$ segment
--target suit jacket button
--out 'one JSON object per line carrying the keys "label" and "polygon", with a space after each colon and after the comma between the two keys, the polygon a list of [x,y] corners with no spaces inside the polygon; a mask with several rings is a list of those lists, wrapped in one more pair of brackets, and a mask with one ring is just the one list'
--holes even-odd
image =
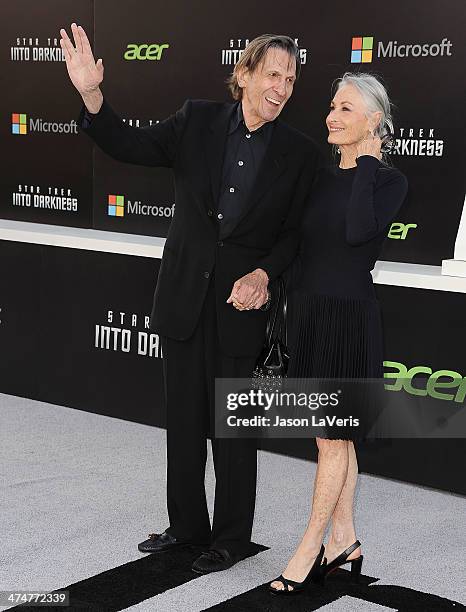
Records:
{"label": "suit jacket button", "polygon": [[213,216],[213,211],[210,209],[208,209],[207,213],[209,217]]}
{"label": "suit jacket button", "polygon": [[209,278],[210,274],[208,271],[205,271],[204,273],[204,277],[207,278]]}
{"label": "suit jacket button", "polygon": [[224,245],[223,241],[218,241],[217,244],[219,247],[223,247]]}

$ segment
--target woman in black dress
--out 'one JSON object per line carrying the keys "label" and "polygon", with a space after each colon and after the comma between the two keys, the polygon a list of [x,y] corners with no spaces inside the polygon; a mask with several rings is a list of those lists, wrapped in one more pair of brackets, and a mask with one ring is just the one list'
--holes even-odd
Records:
{"label": "woman in black dress", "polygon": [[[339,79],[327,118],[328,140],[340,154],[339,163],[320,169],[303,221],[297,285],[292,294],[293,331],[290,346],[289,378],[383,378],[382,328],[378,303],[375,296],[371,273],[388,230],[407,193],[407,179],[401,172],[386,163],[387,133],[392,133],[391,105],[384,87],[372,74],[347,72]],[[318,460],[310,519],[302,540],[281,576],[270,584],[270,591],[279,594],[295,594],[312,581],[322,581],[326,574],[342,564],[351,562],[352,575],[357,578],[361,570],[362,558],[360,542],[356,538],[353,520],[353,500],[358,468],[352,434],[342,435],[330,428],[317,438]],[[328,543],[322,547],[324,533],[330,518],[332,523]],[[352,406],[352,414],[357,417],[358,407]]]}

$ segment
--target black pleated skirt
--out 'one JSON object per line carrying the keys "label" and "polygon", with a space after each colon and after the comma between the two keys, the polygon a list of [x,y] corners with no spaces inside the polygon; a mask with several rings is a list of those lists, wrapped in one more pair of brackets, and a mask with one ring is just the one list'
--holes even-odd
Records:
{"label": "black pleated skirt", "polygon": [[[362,299],[293,291],[289,297],[290,306],[288,320],[289,339],[288,344],[290,356],[288,377],[299,379],[338,379],[347,381],[345,388],[345,400],[339,408],[339,416],[350,416],[359,420],[359,426],[342,428],[324,427],[315,435],[323,438],[365,441],[374,435],[374,425],[383,407],[380,394],[383,377],[383,337],[380,308],[377,299]],[[370,378],[375,384],[368,384]],[[327,412],[332,413],[330,407]]]}

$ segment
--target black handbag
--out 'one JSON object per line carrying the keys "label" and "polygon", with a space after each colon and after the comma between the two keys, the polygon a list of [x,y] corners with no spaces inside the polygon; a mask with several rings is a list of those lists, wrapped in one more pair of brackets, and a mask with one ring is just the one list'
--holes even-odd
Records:
{"label": "black handbag", "polygon": [[282,277],[276,280],[276,285],[272,292],[272,307],[270,308],[265,335],[265,342],[262,350],[257,360],[252,377],[252,386],[255,390],[259,388],[265,391],[275,391],[281,388],[283,380],[287,375],[289,359],[289,355],[287,345],[287,299],[285,283]]}

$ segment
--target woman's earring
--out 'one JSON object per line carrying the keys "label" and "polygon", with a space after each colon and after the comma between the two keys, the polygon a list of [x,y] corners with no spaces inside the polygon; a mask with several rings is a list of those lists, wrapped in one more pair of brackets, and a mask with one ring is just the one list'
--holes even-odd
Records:
{"label": "woman's earring", "polygon": [[337,153],[340,154],[341,152],[339,147],[337,147]]}

